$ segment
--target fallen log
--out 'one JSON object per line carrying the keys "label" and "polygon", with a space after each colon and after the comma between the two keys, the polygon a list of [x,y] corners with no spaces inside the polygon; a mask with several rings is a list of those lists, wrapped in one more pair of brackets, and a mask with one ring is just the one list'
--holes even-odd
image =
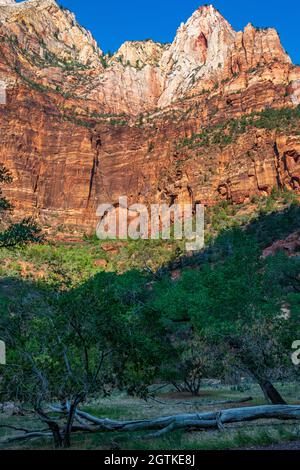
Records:
{"label": "fallen log", "polygon": [[217,419],[222,425],[238,422],[248,421],[260,419],[278,419],[283,420],[296,419],[300,419],[300,405],[291,406],[285,405],[266,405],[268,406],[247,407],[231,409],[227,409],[216,412],[212,412],[188,414],[182,414],[146,420],[132,421],[121,421],[106,419],[101,419],[89,414],[78,410],[77,415],[87,421],[108,431],[129,431],[153,429],[160,429],[168,426],[174,422],[178,425],[183,422],[188,427],[190,422],[197,423],[197,426],[205,428],[208,426],[218,428]]}
{"label": "fallen log", "polygon": [[[129,432],[154,431],[145,437],[158,437],[169,432],[180,429],[193,430],[225,430],[225,426],[229,424],[246,422],[264,419],[265,420],[300,420],[300,405],[268,405],[266,406],[247,407],[221,410],[217,412],[211,412],[175,415],[150,419],[125,421],[115,420],[104,418],[99,418],[83,411],[77,410],[74,417],[74,422],[71,432],[86,432],[90,433],[103,432]],[[41,437],[50,437],[49,432],[41,432],[27,433],[10,438],[9,442],[16,440],[23,440],[32,438]],[[51,406],[52,411],[68,417],[68,406]]]}

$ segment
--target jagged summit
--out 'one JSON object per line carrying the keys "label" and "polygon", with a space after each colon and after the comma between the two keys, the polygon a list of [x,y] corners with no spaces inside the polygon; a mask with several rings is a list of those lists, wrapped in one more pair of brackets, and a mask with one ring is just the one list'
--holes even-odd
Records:
{"label": "jagged summit", "polygon": [[166,50],[171,46],[162,44],[149,39],[148,40],[132,41],[127,41],[121,45],[119,49],[112,58],[111,63],[115,61],[120,61],[124,64],[131,65],[138,68],[142,67],[146,65],[159,65],[160,61],[165,50]]}
{"label": "jagged summit", "polygon": [[[190,96],[206,89],[210,90],[226,81],[234,92],[248,87],[250,70],[256,70],[255,76],[250,80],[263,81],[267,79],[275,83],[288,79],[286,66],[291,64],[291,60],[283,49],[277,32],[273,29],[257,29],[248,24],[243,32],[236,32],[229,23],[213,5],[206,5],[198,8],[186,22],[180,25],[172,44],[162,45],[151,40],[145,41],[126,41],[112,57],[105,56],[90,33],[78,24],[73,13],[60,7],[54,0],[28,0],[20,3],[11,2],[0,8],[1,27],[3,36],[15,38],[19,46],[18,54],[25,50],[34,56],[30,63],[31,73],[37,77],[41,76],[44,84],[59,87],[68,93],[72,90],[103,105],[105,112],[123,112],[135,114],[158,107],[165,108],[185,96]],[[62,70],[63,65],[76,65],[89,69],[89,86],[85,87],[79,76]],[[44,63],[43,67],[33,68],[36,62]],[[69,86],[70,81],[79,87]],[[293,82],[293,75],[289,80]]]}
{"label": "jagged summit", "polygon": [[213,6],[209,5],[196,10],[186,24],[182,23],[170,48],[164,55],[162,59],[161,66],[166,76],[166,88],[160,100],[160,106],[164,106],[168,104],[172,101],[172,96],[186,92],[186,90],[199,79],[210,80],[214,74],[216,79],[223,71],[231,49],[235,39],[235,33],[231,26]]}
{"label": "jagged summit", "polygon": [[69,62],[76,62],[80,63],[84,66],[90,66],[99,70],[103,69],[100,59],[102,53],[91,33],[79,25],[73,13],[60,7],[55,0],[28,0],[20,3],[12,2],[3,6],[0,10],[0,18],[2,22],[2,34],[15,38],[21,48],[34,55],[39,56],[41,60],[52,57],[52,63],[58,65]]}

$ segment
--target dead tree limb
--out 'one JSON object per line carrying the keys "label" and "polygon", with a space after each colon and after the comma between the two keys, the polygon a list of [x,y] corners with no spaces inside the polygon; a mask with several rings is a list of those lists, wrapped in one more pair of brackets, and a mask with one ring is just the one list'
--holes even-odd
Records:
{"label": "dead tree limb", "polygon": [[[226,430],[225,425],[246,422],[264,419],[265,420],[300,420],[300,405],[268,405],[266,406],[247,407],[231,409],[226,409],[215,412],[211,412],[188,414],[182,414],[143,420],[121,421],[104,418],[99,418],[83,411],[77,410],[74,417],[74,423],[72,427],[72,433],[77,432],[86,432],[90,433],[105,432],[130,432],[155,431],[145,436],[148,437],[158,437],[172,431],[180,429],[185,430]],[[12,437],[8,441],[29,439],[34,437],[51,437],[51,433],[31,433]],[[52,436],[57,439],[57,433],[60,437],[64,432],[56,429],[54,434],[53,432],[53,425],[54,421],[50,419],[51,423],[47,422],[52,432]],[[50,407],[56,413],[65,414],[66,410],[64,406],[59,405]],[[42,416],[44,422],[50,418]]]}

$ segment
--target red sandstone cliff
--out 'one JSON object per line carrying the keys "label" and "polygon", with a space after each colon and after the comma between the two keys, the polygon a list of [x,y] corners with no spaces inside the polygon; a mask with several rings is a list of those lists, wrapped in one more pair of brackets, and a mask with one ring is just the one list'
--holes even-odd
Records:
{"label": "red sandstone cliff", "polygon": [[300,102],[300,68],[293,65],[282,47],[277,33],[274,29],[259,30],[248,24],[243,32],[236,33],[225,19],[211,6],[199,8],[185,25],[181,25],[171,46],[152,42],[126,42],[112,58],[105,56],[90,34],[77,23],[72,13],[59,7],[54,0],[29,0],[18,5],[12,1],[0,2],[0,83],[7,91],[7,105],[0,105],[0,130],[1,136],[0,159],[14,174],[14,184],[6,190],[18,213],[32,214],[46,224],[82,230],[93,230],[96,222],[95,213],[99,202],[117,202],[120,195],[127,195],[132,202],[189,201],[211,204],[218,198],[227,198],[237,203],[245,201],[258,194],[268,194],[276,185],[300,192],[300,122],[278,129],[259,128],[248,122],[244,131],[227,140],[210,139],[205,145],[195,137],[207,127],[212,136],[220,123],[269,108],[296,107]]}

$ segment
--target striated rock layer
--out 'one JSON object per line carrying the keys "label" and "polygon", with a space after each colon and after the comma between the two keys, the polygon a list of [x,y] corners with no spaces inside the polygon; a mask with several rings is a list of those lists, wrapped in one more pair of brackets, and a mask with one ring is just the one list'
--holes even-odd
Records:
{"label": "striated rock layer", "polygon": [[[243,32],[236,33],[220,13],[211,6],[200,7],[185,25],[181,25],[172,44],[159,44],[149,40],[125,42],[112,58],[104,54],[90,33],[80,26],[72,13],[59,7],[54,0],[30,0],[17,4],[12,1],[0,2],[0,87],[6,91],[6,104],[0,105],[0,130],[1,136],[0,159],[13,173],[14,183],[5,192],[15,205],[17,215],[32,214],[44,224],[61,230],[94,231],[97,220],[95,214],[99,202],[111,202],[117,205],[119,196],[127,195],[131,203],[186,202],[213,204],[220,198],[242,203],[257,195],[268,195],[275,186],[300,192],[300,125],[298,121],[279,127],[258,126],[247,120],[241,133],[233,131],[234,125],[225,128],[223,124],[266,109],[296,108],[300,102],[300,68],[295,66],[283,49],[276,31],[272,29],[259,30],[248,24]],[[221,122],[223,139],[218,131]]]}

